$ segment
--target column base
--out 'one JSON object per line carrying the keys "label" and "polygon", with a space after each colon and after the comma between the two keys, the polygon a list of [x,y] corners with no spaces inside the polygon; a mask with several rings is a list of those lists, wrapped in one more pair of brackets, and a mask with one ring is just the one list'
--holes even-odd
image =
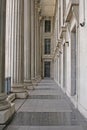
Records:
{"label": "column base", "polygon": [[7,123],[11,118],[15,112],[15,104],[13,103],[11,103],[11,105],[8,109],[0,111],[0,125],[2,125],[7,124]]}
{"label": "column base", "polygon": [[25,86],[27,90],[34,90],[34,85],[33,87],[32,81],[25,80],[24,82],[24,86]]}
{"label": "column base", "polygon": [[37,83],[40,83],[41,79],[41,76],[38,76],[36,77]]}
{"label": "column base", "polygon": [[10,107],[10,103],[11,102],[7,101],[7,95],[5,93],[1,93],[0,96],[0,111],[2,111],[8,109]]}
{"label": "column base", "polygon": [[25,85],[24,87],[24,83],[23,85],[19,84],[17,85],[13,85],[12,88],[12,92],[15,93],[17,99],[23,99],[27,98],[29,94],[28,95],[28,90],[27,92]]}
{"label": "column base", "polygon": [[3,93],[1,94],[0,95],[0,125],[3,125],[7,123],[11,118],[15,112],[15,104],[13,103],[8,102],[7,99],[7,95]]}
{"label": "column base", "polygon": [[32,82],[33,86],[37,86],[38,84],[36,79],[34,78],[33,77]]}

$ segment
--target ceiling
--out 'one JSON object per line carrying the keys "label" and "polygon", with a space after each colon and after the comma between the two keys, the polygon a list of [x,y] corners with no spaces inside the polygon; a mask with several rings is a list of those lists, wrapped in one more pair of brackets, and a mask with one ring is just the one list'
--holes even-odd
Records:
{"label": "ceiling", "polygon": [[57,0],[40,0],[41,10],[41,15],[44,16],[54,16],[55,9],[56,1]]}

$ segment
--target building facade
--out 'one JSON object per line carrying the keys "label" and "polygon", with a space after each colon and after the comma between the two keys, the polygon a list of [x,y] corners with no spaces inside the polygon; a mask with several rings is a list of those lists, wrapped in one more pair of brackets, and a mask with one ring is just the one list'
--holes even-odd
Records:
{"label": "building facade", "polygon": [[[6,123],[8,119],[12,116],[15,111],[15,104],[10,102],[6,93],[6,79],[10,79],[11,85],[11,92],[16,95],[16,98],[27,98],[28,94],[27,90],[32,89],[40,82],[41,78],[50,78],[55,80],[56,82],[69,97],[72,102],[80,111],[87,118],[87,85],[86,81],[87,73],[87,62],[86,58],[87,52],[87,46],[86,44],[87,40],[86,36],[87,30],[87,19],[86,15],[87,15],[86,7],[87,3],[86,0],[45,0],[0,0],[0,124]],[[3,115],[2,113],[3,110]]]}
{"label": "building facade", "polygon": [[[87,12],[86,14],[86,6],[87,4],[85,0],[84,1],[80,0],[58,0],[56,5],[55,20],[54,32],[55,42],[54,46],[55,44],[54,51],[55,49],[54,66],[54,78],[55,80],[58,84],[69,97],[76,108],[78,108],[82,114],[86,117],[87,117],[87,102],[86,104],[87,95],[86,97],[87,92],[86,85],[87,87],[86,78],[87,72],[86,67],[87,65],[85,57],[86,57],[86,48],[87,50],[86,41],[86,19]],[[56,38],[55,36],[56,34]]]}

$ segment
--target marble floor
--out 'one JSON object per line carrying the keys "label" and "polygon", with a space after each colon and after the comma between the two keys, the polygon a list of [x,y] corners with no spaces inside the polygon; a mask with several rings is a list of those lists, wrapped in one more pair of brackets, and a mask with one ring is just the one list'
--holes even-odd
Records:
{"label": "marble floor", "polygon": [[46,80],[47,79],[43,80],[37,85],[33,91],[29,92],[30,94],[30,96],[25,100],[17,100],[15,101],[16,107],[16,113],[10,124],[9,124],[5,130],[87,130],[87,125],[86,121],[82,115],[73,107],[71,103],[68,99],[67,97],[57,85],[53,80],[48,79]]}

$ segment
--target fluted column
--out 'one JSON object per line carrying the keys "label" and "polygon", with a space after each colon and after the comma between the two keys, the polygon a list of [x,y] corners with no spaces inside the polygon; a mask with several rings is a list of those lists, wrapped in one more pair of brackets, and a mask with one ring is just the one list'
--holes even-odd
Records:
{"label": "fluted column", "polygon": [[33,85],[35,82],[35,4],[34,0],[31,0],[31,78]]}
{"label": "fluted column", "polygon": [[35,79],[37,83],[37,2],[35,0]]}
{"label": "fluted column", "polygon": [[11,58],[10,60],[11,57],[11,48],[10,50],[11,46],[11,43],[10,45],[11,39],[11,27],[12,23],[11,20],[12,16],[11,18],[12,14],[12,3],[13,1],[12,0],[8,0],[7,4],[6,15],[7,16],[6,19],[6,39],[5,52],[5,76],[6,78],[11,76],[10,75],[11,71],[10,73],[11,63],[10,64]]}
{"label": "fluted column", "polygon": [[39,13],[38,15],[39,11],[38,13],[39,9],[38,8],[38,4],[36,1],[35,6],[35,76],[37,83],[39,81],[41,77],[40,74],[40,28],[39,17]]}
{"label": "fluted column", "polygon": [[40,53],[41,49],[41,39],[40,34],[41,36],[41,29],[40,31],[41,27],[40,26],[41,22],[40,24],[39,13],[38,15],[38,24],[37,22],[38,26],[37,24],[38,30],[38,39],[37,44],[38,48],[37,46],[38,57],[37,61],[38,71],[38,82],[40,82],[41,78],[41,72],[40,68],[41,60],[41,51]]}
{"label": "fluted column", "polygon": [[15,20],[14,18],[15,22],[14,29],[13,28],[14,34],[14,57],[13,56],[14,60],[13,75],[13,88],[12,86],[13,90],[11,91],[15,92],[17,97],[19,98],[23,98],[27,97],[27,93],[25,89],[24,82],[24,0],[15,0],[14,3],[14,8],[15,12],[14,10],[15,16],[14,14]]}
{"label": "fluted column", "polygon": [[0,0],[0,124],[5,124],[12,115],[13,115],[14,111],[14,105],[11,105],[11,102],[10,104],[8,100],[7,102],[7,95],[5,93],[5,42],[6,28],[6,0]]}
{"label": "fluted column", "polygon": [[[27,88],[28,89],[33,89],[31,77],[31,67],[33,67],[33,64],[31,64],[31,53],[32,49],[31,51],[31,45],[32,47],[34,43],[34,39],[33,34],[34,36],[33,31],[33,14],[31,14],[31,5],[32,5],[32,9],[33,11],[33,5],[32,4],[34,4],[32,2],[34,1],[28,0],[24,0],[24,79],[25,85]],[[32,28],[32,32],[31,30]]]}
{"label": "fluted column", "polygon": [[4,85],[5,87],[5,79],[4,81],[5,75],[5,22],[6,18],[5,20],[6,16],[6,1],[4,0],[0,0],[0,93],[4,92],[5,90]]}
{"label": "fluted column", "polygon": [[39,42],[39,26],[38,13],[38,6],[37,9],[37,46],[36,44],[37,48],[37,62],[36,60],[37,66],[37,79],[38,81],[39,72],[39,68],[40,70],[39,65],[39,49],[40,51]]}
{"label": "fluted column", "polygon": [[39,51],[40,55],[40,60],[39,58],[40,66],[39,65],[40,70],[39,68],[40,78],[42,78],[42,73],[41,75],[42,71],[41,69],[43,68],[42,65],[42,59],[41,61],[42,57],[42,29],[43,25],[42,21],[42,17],[41,16],[39,17],[40,23],[40,53]]}
{"label": "fluted column", "polygon": [[[5,27],[6,13],[6,1],[4,0],[0,0],[0,110],[1,110],[5,107],[6,108],[3,104],[3,100],[2,100],[4,96],[5,96],[5,100],[6,98],[5,93],[4,95],[5,91],[5,29],[6,25]],[[9,107],[8,103],[5,103],[8,105],[7,108]]]}
{"label": "fluted column", "polygon": [[[0,110],[8,109],[10,106],[10,105],[6,100],[7,97],[5,93],[5,37],[6,23],[5,25],[6,19],[6,0],[0,0]],[[0,122],[1,124],[1,120]]]}
{"label": "fluted column", "polygon": [[11,77],[11,81],[14,81],[12,80],[13,78],[13,35],[14,21],[14,0],[8,0],[6,3],[6,34],[5,43],[6,41],[5,50],[5,78]]}

